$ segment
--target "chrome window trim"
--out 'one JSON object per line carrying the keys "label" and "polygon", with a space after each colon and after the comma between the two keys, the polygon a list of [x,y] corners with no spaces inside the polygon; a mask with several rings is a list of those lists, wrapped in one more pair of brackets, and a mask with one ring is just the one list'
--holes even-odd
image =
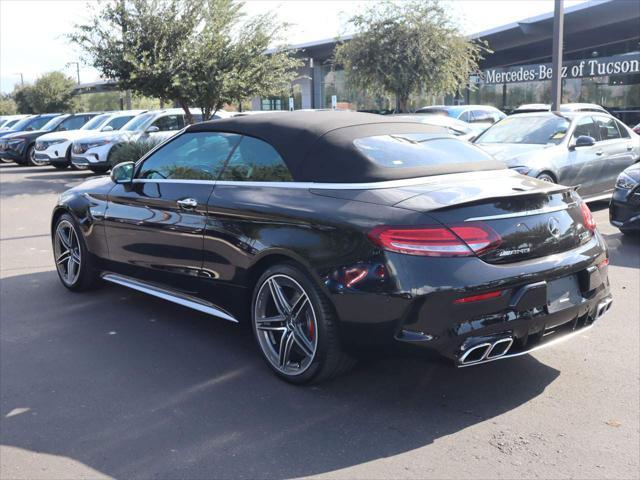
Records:
{"label": "chrome window trim", "polygon": [[[205,184],[229,186],[266,187],[300,189],[346,190],[371,190],[421,185],[436,184],[441,183],[443,179],[451,175],[457,175],[474,178],[479,172],[462,172],[450,174],[395,180],[390,180],[377,182],[359,183],[331,183],[309,182],[267,182],[245,181],[228,181],[177,179],[133,179],[133,183],[173,183],[196,184]],[[510,171],[505,169],[498,170],[489,170],[485,172]]]}

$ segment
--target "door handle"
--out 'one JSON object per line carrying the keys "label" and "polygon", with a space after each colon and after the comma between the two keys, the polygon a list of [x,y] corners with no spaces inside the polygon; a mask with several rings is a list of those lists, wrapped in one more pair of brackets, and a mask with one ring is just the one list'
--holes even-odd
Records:
{"label": "door handle", "polygon": [[633,150],[633,146],[629,145],[626,147],[627,152],[628,151],[629,151]]}
{"label": "door handle", "polygon": [[183,209],[191,210],[197,208],[198,204],[197,200],[193,198],[185,198],[187,199],[182,199],[177,201],[177,204]]}
{"label": "door handle", "polygon": [[601,150],[594,152],[597,153],[595,154],[599,156],[603,155],[603,152],[604,151]]}

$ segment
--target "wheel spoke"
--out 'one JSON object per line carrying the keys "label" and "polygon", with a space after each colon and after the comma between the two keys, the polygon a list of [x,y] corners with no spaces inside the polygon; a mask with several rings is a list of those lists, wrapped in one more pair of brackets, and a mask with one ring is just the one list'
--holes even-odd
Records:
{"label": "wheel spoke", "polygon": [[64,247],[66,249],[70,249],[71,245],[69,237],[65,235],[62,228],[57,229],[57,235],[61,243]]}
{"label": "wheel spoke", "polygon": [[288,315],[291,311],[291,307],[279,284],[272,277],[268,282],[268,283],[272,298],[278,311],[280,315],[284,316]]}
{"label": "wheel spoke", "polygon": [[305,293],[301,293],[301,294],[295,302],[291,309],[291,317],[295,320],[305,308],[308,304],[308,298]]}
{"label": "wheel spoke", "polygon": [[295,342],[305,355],[305,356],[310,357],[313,355],[313,345],[311,341],[303,334],[299,327],[296,327],[293,332],[293,337]]}
{"label": "wheel spoke", "polygon": [[283,334],[280,340],[279,355],[279,364],[281,368],[286,367],[289,361],[292,346],[294,342],[294,336],[292,331],[286,330]]}
{"label": "wheel spoke", "polygon": [[284,324],[285,320],[283,316],[277,315],[278,316],[260,318],[256,319],[256,327],[258,330],[269,331],[286,331],[287,329]]}
{"label": "wheel spoke", "polygon": [[74,279],[75,275],[76,268],[76,264],[71,256],[68,257],[67,266],[67,282],[72,283]]}
{"label": "wheel spoke", "polygon": [[56,260],[56,263],[59,265],[63,263],[68,260],[68,259],[71,254],[70,250],[66,250],[60,254]]}

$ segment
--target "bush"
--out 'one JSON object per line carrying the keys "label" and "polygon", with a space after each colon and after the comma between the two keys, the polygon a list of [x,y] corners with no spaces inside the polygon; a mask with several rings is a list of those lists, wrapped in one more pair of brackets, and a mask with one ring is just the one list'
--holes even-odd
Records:
{"label": "bush", "polygon": [[109,161],[112,167],[120,163],[129,162],[135,162],[161,142],[158,141],[146,140],[137,142],[133,141],[125,142],[114,146],[109,156]]}

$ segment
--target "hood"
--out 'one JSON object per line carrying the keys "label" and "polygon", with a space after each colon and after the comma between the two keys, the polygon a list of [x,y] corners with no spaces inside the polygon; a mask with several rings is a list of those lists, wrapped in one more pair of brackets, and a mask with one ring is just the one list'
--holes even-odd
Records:
{"label": "hood", "polygon": [[519,166],[524,164],[529,165],[531,161],[534,161],[544,155],[545,156],[550,154],[554,151],[557,151],[558,145],[552,144],[541,145],[533,144],[488,144],[477,143],[476,145],[506,164],[509,167]]}
{"label": "hood", "polygon": [[38,139],[44,141],[58,140],[62,139],[67,140],[74,140],[88,136],[96,135],[99,132],[95,130],[70,130],[64,131],[51,132],[43,135]]}
{"label": "hood", "polygon": [[637,163],[629,167],[624,170],[624,173],[633,179],[638,182],[640,182],[640,163]]}
{"label": "hood", "polygon": [[95,132],[85,131],[88,134],[77,138],[80,139],[80,138],[84,141],[89,142],[106,140],[115,141],[120,141],[128,139],[130,137],[130,133],[121,131],[99,132]]}
{"label": "hood", "polygon": [[6,132],[2,137],[3,139],[18,138],[34,138],[49,132],[42,130],[24,130],[26,131],[21,131],[13,132],[15,131]]}

